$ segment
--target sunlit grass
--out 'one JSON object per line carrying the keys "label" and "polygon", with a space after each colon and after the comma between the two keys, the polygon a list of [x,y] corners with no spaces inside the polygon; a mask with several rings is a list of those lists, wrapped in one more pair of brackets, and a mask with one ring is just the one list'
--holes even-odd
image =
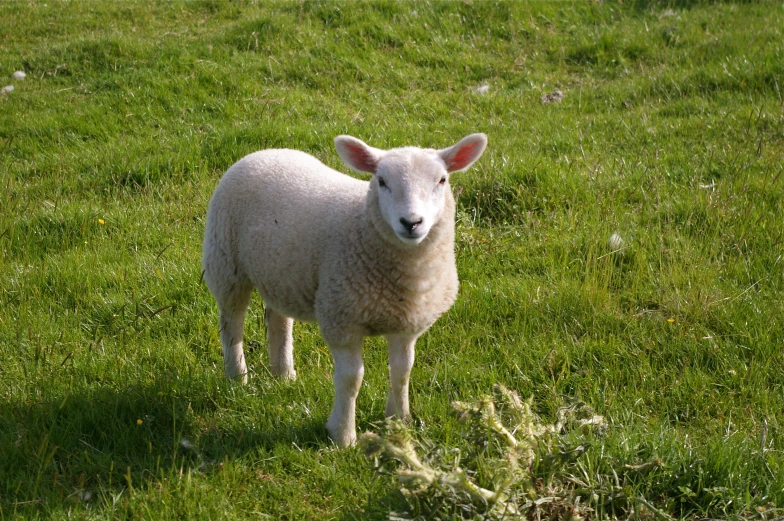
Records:
{"label": "sunlit grass", "polygon": [[[452,178],[459,195],[457,252],[462,291],[456,305],[420,340],[412,381],[413,435],[450,448],[462,440],[458,422],[449,413],[452,400],[471,400],[501,383],[535,399],[536,412],[548,423],[567,399],[580,399],[606,418],[607,432],[583,455],[586,480],[659,458],[668,465],[659,475],[635,483],[635,495],[653,494],[672,516],[732,518],[784,503],[782,428],[784,401],[783,145],[784,11],[780,3],[712,4],[454,2],[266,3],[214,1],[180,3],[10,2],[0,4],[0,75],[16,88],[0,101],[0,518],[192,518],[385,519],[402,505],[393,480],[377,478],[358,450],[335,451],[323,426],[332,402],[330,355],[313,323],[295,327],[297,382],[275,382],[267,372],[262,306],[255,298],[246,323],[252,379],[245,388],[223,380],[214,302],[200,279],[200,247],[208,198],[225,168],[250,151],[271,147],[299,148],[346,172],[331,145],[335,134],[350,133],[377,147],[408,145],[443,147],[476,130],[489,134],[489,150],[471,171]],[[376,338],[366,343],[366,376],[358,404],[358,422],[363,431],[382,418],[386,395],[386,346]],[[562,102],[542,104],[541,96],[560,88]]]}

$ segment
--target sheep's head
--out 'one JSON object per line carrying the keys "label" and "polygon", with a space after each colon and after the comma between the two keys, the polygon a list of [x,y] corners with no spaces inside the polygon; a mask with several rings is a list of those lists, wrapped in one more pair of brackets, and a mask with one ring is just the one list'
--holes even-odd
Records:
{"label": "sheep's head", "polygon": [[449,174],[467,169],[481,156],[487,144],[486,134],[473,134],[464,138],[452,147],[440,150],[424,149],[409,147],[386,151],[374,148],[353,137],[344,135],[335,138],[335,146],[344,163],[355,170],[374,174],[370,188],[376,192],[382,217],[401,242],[408,244],[418,244],[424,240],[433,226],[439,221],[444,210],[449,186]]}

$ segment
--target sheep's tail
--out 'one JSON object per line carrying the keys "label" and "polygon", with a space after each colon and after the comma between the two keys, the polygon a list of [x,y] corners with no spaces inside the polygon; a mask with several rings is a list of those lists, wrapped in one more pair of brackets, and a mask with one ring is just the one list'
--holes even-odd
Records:
{"label": "sheep's tail", "polygon": [[240,277],[238,271],[235,240],[236,234],[229,217],[221,206],[217,191],[211,201],[207,214],[201,264],[202,262],[202,278],[215,296],[224,292],[238,282]]}

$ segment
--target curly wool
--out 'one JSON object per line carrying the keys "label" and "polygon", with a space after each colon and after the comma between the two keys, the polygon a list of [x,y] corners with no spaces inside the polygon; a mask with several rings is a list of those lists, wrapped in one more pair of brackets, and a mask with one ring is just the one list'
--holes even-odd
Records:
{"label": "curly wool", "polygon": [[327,426],[331,437],[342,447],[355,442],[355,403],[364,371],[361,350],[364,336],[384,335],[389,343],[390,392],[385,413],[403,418],[409,416],[408,385],[416,341],[456,299],[458,284],[454,251],[455,203],[448,184],[448,173],[466,169],[484,152],[486,136],[476,133],[441,151],[409,147],[387,151],[372,148],[351,136],[336,137],[336,147],[343,160],[354,169],[375,174],[370,181],[360,181],[329,168],[310,155],[294,150],[280,149],[257,152],[240,160],[224,174],[210,201],[203,250],[204,279],[216,299],[220,313],[220,332],[226,376],[248,380],[243,347],[243,323],[252,290],[256,288],[265,302],[271,373],[286,378],[294,378],[292,320],[317,321],[335,362],[335,403]]}

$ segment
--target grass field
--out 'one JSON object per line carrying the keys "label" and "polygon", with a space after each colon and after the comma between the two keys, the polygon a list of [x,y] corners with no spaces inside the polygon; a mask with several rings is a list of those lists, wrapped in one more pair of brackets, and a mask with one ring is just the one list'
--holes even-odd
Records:
{"label": "grass field", "polygon": [[[200,252],[207,202],[223,171],[245,154],[268,147],[298,148],[345,172],[331,144],[335,134],[350,133],[381,149],[409,144],[442,148],[475,131],[488,133],[490,146],[477,165],[451,182],[460,195],[457,249],[461,286],[458,302],[420,341],[412,381],[413,436],[447,448],[465,443],[449,402],[484,395],[498,382],[534,398],[536,412],[548,422],[566,401],[579,398],[605,417],[607,427],[569,470],[585,484],[585,502],[594,502],[594,517],[768,519],[784,515],[784,97],[784,5],[779,1],[742,3],[552,2],[229,2],[0,2],[0,85],[15,84],[0,102],[0,519],[384,519],[405,507],[393,477],[377,475],[357,449],[334,449],[323,428],[332,402],[331,358],[313,323],[295,326],[296,383],[273,381],[266,368],[262,304],[255,298],[246,324],[252,378],[245,388],[223,379],[215,304],[200,278]],[[372,338],[365,346],[366,377],[358,402],[358,426],[365,431],[382,419],[386,395],[385,344]],[[540,97],[559,88],[564,101],[543,105]],[[660,510],[630,507],[629,498],[643,498]],[[627,469],[654,461],[654,471],[634,474]],[[28,73],[22,81],[10,78],[15,69]]]}

